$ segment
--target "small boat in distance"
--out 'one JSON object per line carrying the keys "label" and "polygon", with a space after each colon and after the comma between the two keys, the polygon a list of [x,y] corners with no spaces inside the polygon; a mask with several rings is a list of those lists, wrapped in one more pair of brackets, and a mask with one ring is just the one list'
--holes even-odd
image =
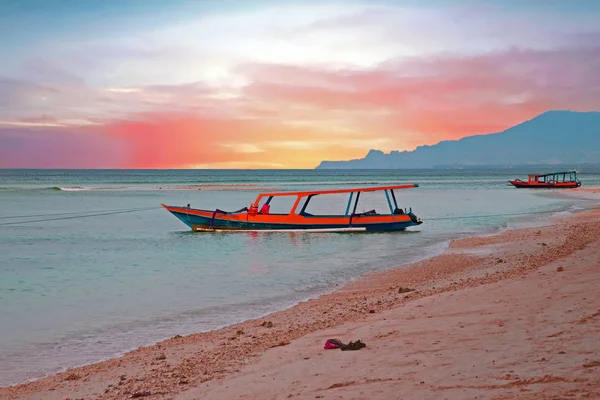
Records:
{"label": "small boat in distance", "polygon": [[523,181],[519,179],[509,180],[512,185],[518,188],[576,188],[581,186],[581,182],[577,177],[577,171],[571,169],[570,171],[558,172],[543,174],[530,174],[527,181]]}
{"label": "small boat in distance", "polygon": [[[330,231],[401,231],[411,226],[420,225],[423,221],[412,213],[412,209],[402,209],[398,207],[394,190],[414,188],[419,184],[373,187],[350,189],[292,192],[261,193],[251,205],[236,211],[230,212],[218,210],[191,209],[189,204],[185,207],[161,205],[195,231]],[[313,197],[323,195],[348,193],[349,195],[345,213],[337,215],[316,215],[306,212],[307,207]],[[389,210],[384,213],[379,213],[374,210],[360,213],[356,212],[361,193],[380,191],[385,193]],[[270,213],[270,204],[273,199],[284,196],[296,198],[288,214]]]}

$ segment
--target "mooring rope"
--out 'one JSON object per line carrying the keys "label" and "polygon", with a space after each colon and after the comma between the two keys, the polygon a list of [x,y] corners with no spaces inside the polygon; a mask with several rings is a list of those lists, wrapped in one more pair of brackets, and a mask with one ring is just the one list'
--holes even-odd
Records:
{"label": "mooring rope", "polygon": [[[546,211],[526,212],[516,213],[494,214],[475,215],[459,216],[446,217],[430,218],[426,218],[425,221],[431,221],[446,220],[455,219],[478,218],[487,218],[496,217],[515,216],[527,215],[544,214],[551,214],[561,212],[560,210],[550,210]],[[581,208],[574,211],[582,211],[596,209],[600,209],[600,206]],[[566,209],[562,211],[567,211]]]}
{"label": "mooring rope", "polygon": [[[0,226],[15,225],[62,220],[85,218],[109,215],[129,213],[152,210],[161,208],[163,207],[145,207],[143,208],[122,209],[110,210],[104,210],[100,212],[95,211],[47,214],[28,215],[18,216],[10,216],[0,217],[0,219],[27,218],[42,216],[57,216],[54,218],[49,218],[33,220],[9,222],[0,223]],[[517,216],[543,214],[552,214],[562,211],[552,210],[546,211],[525,212],[515,213],[492,214],[476,215],[470,215],[430,218],[425,218],[424,221],[458,220],[463,219],[500,217]],[[596,209],[600,209],[600,206],[594,206],[592,207],[583,207],[575,211],[583,211]],[[217,209],[213,215],[213,219],[215,214],[219,212],[226,214],[238,213],[244,209],[233,212],[226,212]],[[360,214],[352,214],[350,217],[350,225],[354,216]]]}
{"label": "mooring rope", "polygon": [[0,216],[0,220],[22,218],[45,217],[51,217],[69,215],[80,215],[100,213],[106,212],[110,212],[127,211],[132,209],[130,208],[122,208],[118,209],[98,210],[93,211],[89,211],[67,212],[59,213],[37,214],[28,215],[6,216]]}
{"label": "mooring rope", "polygon": [[17,225],[33,223],[43,222],[72,219],[84,218],[100,216],[109,215],[129,213],[143,211],[162,208],[160,207],[146,207],[144,208],[140,208],[126,209],[115,211],[111,211],[97,212],[92,214],[78,215],[67,216],[52,218],[34,220],[10,222],[0,223],[0,226],[13,225]]}

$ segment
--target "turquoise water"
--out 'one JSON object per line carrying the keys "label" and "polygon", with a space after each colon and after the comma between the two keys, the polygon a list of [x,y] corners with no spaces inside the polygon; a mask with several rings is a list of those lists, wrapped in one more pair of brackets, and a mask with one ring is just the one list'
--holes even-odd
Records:
{"label": "turquoise water", "polygon": [[[364,273],[406,264],[441,252],[449,239],[463,235],[498,230],[515,223],[515,217],[457,218],[463,216],[570,210],[587,206],[585,201],[559,198],[550,191],[519,190],[505,185],[508,179],[524,176],[527,171],[507,170],[458,171],[434,170],[412,171],[306,171],[172,171],[72,171],[0,170],[0,361],[0,385],[7,385],[47,375],[65,368],[101,360],[171,336],[209,330],[271,312],[332,289]],[[352,187],[419,182],[420,188],[397,192],[399,205],[411,208],[425,222],[404,232],[367,234],[361,233],[192,233],[172,215],[158,206],[162,203],[212,209],[236,210],[248,205],[263,188],[293,190]],[[95,212],[151,207],[144,211],[29,223],[21,222],[78,216],[66,213]],[[359,211],[374,208],[383,212],[388,208],[383,193],[361,196]],[[346,197],[333,197],[330,202],[315,201],[313,212],[345,211]],[[580,175],[584,185],[600,185],[599,172],[590,171]],[[548,214],[526,216],[527,224],[541,223]]]}

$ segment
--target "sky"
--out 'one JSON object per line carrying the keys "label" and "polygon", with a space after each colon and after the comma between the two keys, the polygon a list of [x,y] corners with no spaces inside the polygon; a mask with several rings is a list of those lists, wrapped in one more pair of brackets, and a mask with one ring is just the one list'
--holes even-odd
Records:
{"label": "sky", "polygon": [[472,135],[498,132],[550,110],[600,111],[600,0],[427,0],[305,0],[301,1],[223,0],[0,0],[0,168],[314,168],[320,161],[362,158],[370,149],[405,150]]}

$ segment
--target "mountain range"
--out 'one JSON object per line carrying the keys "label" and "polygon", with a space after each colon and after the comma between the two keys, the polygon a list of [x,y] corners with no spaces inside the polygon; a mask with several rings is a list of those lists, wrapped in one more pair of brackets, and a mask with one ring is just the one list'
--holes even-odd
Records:
{"label": "mountain range", "polygon": [[518,125],[497,133],[470,136],[457,140],[442,141],[434,145],[419,146],[414,151],[393,151],[387,154],[379,150],[370,150],[364,158],[345,161],[322,161],[316,169],[386,169],[390,168],[405,169],[459,167],[506,166],[519,165],[575,165],[600,163],[600,112],[548,111]]}

